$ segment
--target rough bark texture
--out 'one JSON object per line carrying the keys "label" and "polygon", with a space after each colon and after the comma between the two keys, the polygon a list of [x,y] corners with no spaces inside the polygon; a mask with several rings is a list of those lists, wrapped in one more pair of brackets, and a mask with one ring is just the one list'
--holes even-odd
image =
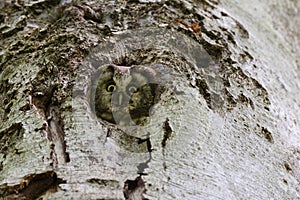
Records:
{"label": "rough bark texture", "polygon": [[[299,50],[300,2],[275,0],[271,2],[227,0],[223,1],[205,0],[193,1],[133,0],[127,1],[42,0],[38,1],[1,1],[0,6],[0,100],[0,198],[5,199],[224,199],[300,199],[300,100],[298,92],[300,87]],[[98,119],[93,112],[93,81],[100,66],[109,63],[126,66],[154,64],[160,72],[163,88],[159,103],[154,108],[148,126],[122,127]]]}

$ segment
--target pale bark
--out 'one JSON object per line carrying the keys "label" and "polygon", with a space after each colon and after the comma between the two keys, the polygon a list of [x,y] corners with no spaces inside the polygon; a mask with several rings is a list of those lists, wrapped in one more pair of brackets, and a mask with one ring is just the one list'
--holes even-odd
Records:
{"label": "pale bark", "polygon": [[[166,1],[56,1],[45,0],[41,1],[7,1],[0,3],[1,40],[0,69],[0,198],[9,199],[116,199],[300,199],[300,103],[298,91],[300,87],[299,50],[300,3],[292,0],[283,1],[277,0],[271,2],[226,0],[221,2],[212,0],[192,1],[184,0]],[[147,126],[119,127],[96,118],[93,112],[93,83],[99,67],[109,63],[120,65],[155,65],[160,72],[161,84],[164,88]]]}

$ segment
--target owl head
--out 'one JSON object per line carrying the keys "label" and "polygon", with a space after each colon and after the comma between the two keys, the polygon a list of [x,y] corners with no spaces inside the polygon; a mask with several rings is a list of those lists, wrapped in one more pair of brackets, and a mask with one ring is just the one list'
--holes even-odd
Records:
{"label": "owl head", "polygon": [[108,65],[100,68],[100,74],[96,86],[94,100],[96,116],[108,122],[120,125],[143,125],[147,122],[151,108],[156,103],[157,91],[158,85],[155,80],[156,73],[154,69],[148,66],[133,66],[129,67],[112,65]]}

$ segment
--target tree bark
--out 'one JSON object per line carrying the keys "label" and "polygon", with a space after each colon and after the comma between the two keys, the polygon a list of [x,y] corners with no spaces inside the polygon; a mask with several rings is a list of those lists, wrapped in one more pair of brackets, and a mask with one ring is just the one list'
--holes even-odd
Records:
{"label": "tree bark", "polygon": [[[0,3],[1,40],[0,71],[0,199],[296,199],[300,198],[300,103],[298,91],[300,87],[299,68],[299,47],[300,3],[292,0],[267,2],[256,1],[212,0],[191,1],[137,0],[124,1],[43,0],[39,1],[5,1]],[[157,103],[152,107],[147,125],[125,126],[110,123],[96,117],[94,109],[95,86],[101,75],[98,70],[107,65],[124,66],[129,67],[139,65],[147,66],[155,71],[156,82],[160,87]]]}

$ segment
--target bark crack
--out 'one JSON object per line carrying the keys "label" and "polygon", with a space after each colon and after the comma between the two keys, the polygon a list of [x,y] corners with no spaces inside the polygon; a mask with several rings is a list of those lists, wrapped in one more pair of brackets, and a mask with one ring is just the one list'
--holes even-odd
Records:
{"label": "bark crack", "polygon": [[62,127],[61,119],[58,112],[58,108],[54,106],[50,106],[48,111],[47,114],[47,118],[48,126],[47,130],[49,134],[50,141],[52,141],[54,146],[53,147],[53,166],[55,167],[59,164],[63,164],[70,161],[68,153],[66,151],[66,146],[64,138],[63,125]]}
{"label": "bark crack", "polygon": [[123,193],[126,200],[148,200],[142,195],[146,192],[145,183],[142,178],[141,175],[134,180],[126,180],[124,184]]}
{"label": "bark crack", "polygon": [[63,124],[62,120],[60,116],[59,107],[54,105],[51,101],[51,97],[53,96],[54,90],[53,88],[50,93],[46,94],[42,92],[37,92],[29,96],[29,102],[32,107],[36,113],[37,116],[44,119],[44,125],[43,129],[44,129],[45,136],[48,140],[52,142],[50,147],[52,152],[51,151],[51,156],[53,161],[52,165],[56,168],[58,164],[63,164],[70,161],[69,155],[66,151],[66,146],[64,138]]}
{"label": "bark crack", "polygon": [[5,199],[23,199],[27,200],[32,199],[36,199],[49,192],[50,193],[56,192],[58,188],[58,185],[62,183],[66,183],[67,182],[62,179],[58,178],[56,173],[52,171],[48,171],[43,173],[37,174],[32,174],[27,176],[23,178],[20,184],[14,185],[8,185],[6,184],[0,185],[0,197],[5,197]]}
{"label": "bark crack", "polygon": [[164,134],[163,139],[161,143],[161,144],[163,148],[163,150],[166,146],[167,140],[169,140],[172,134],[172,132],[173,132],[169,122],[169,120],[167,117],[163,127],[164,130]]}

